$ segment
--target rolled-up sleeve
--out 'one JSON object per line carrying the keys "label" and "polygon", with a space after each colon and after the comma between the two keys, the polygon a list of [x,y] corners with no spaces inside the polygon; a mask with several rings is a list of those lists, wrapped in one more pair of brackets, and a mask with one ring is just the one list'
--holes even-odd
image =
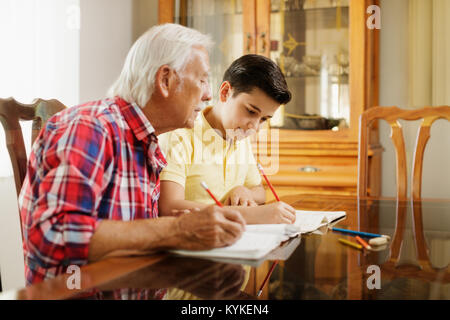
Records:
{"label": "rolled-up sleeve", "polygon": [[37,175],[38,183],[34,183],[38,195],[31,216],[27,217],[26,237],[29,250],[40,267],[45,268],[87,263],[89,243],[99,223],[97,212],[102,193],[109,179],[110,174],[108,169],[112,164],[112,141],[104,127],[94,118],[86,118],[80,117],[62,130],[56,128],[48,137],[40,168]]}

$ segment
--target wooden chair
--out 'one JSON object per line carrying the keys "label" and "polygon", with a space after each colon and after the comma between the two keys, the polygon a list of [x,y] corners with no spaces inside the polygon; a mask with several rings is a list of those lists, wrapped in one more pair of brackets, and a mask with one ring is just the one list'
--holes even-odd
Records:
{"label": "wooden chair", "polygon": [[422,178],[423,158],[426,145],[430,136],[430,129],[433,122],[439,119],[446,119],[450,121],[450,106],[443,106],[439,107],[427,107],[415,110],[407,110],[394,107],[374,107],[367,110],[360,116],[359,144],[358,163],[358,197],[368,196],[368,130],[374,120],[385,119],[391,127],[391,136],[396,152],[396,165],[397,199],[402,200],[407,200],[407,173],[405,143],[401,125],[398,121],[400,119],[412,121],[415,120],[423,119],[421,126],[418,133],[415,147],[414,158],[411,181],[411,191],[413,199],[421,199],[421,194]]}
{"label": "wooden chair", "polygon": [[17,196],[19,195],[26,173],[27,165],[27,158],[24,141],[20,125],[18,120],[32,120],[32,143],[33,143],[41,128],[50,117],[56,113],[66,108],[62,103],[55,99],[49,100],[37,99],[31,104],[23,104],[18,102],[12,98],[0,99],[0,121],[2,124],[5,132],[6,142],[13,169]]}
{"label": "wooden chair", "polygon": [[[358,167],[358,197],[364,197],[368,195],[368,130],[374,120],[385,119],[391,127],[391,137],[396,151],[396,181],[397,185],[396,192],[397,203],[396,210],[396,225],[394,235],[390,247],[390,255],[383,267],[385,271],[398,272],[400,252],[402,246],[406,219],[406,208],[405,201],[411,201],[413,225],[413,234],[415,242],[418,266],[421,272],[417,271],[417,266],[406,265],[402,266],[405,272],[415,273],[420,277],[431,279],[436,276],[438,269],[433,268],[429,258],[427,246],[423,230],[423,223],[421,201],[422,174],[424,151],[430,136],[431,125],[438,119],[446,119],[450,122],[450,106],[442,106],[438,107],[427,107],[415,110],[406,110],[395,107],[374,107],[367,110],[360,116]],[[399,119],[411,121],[423,119],[417,135],[413,159],[413,164],[411,178],[411,197],[407,197],[407,172],[405,143],[401,125]],[[444,278],[450,277],[447,272]]]}
{"label": "wooden chair", "polygon": [[[16,189],[15,195],[19,195],[26,174],[27,164],[27,159],[24,140],[19,122],[19,120],[28,120],[33,121],[32,126],[32,143],[33,143],[41,128],[50,117],[57,112],[66,108],[62,103],[56,100],[47,100],[37,99],[31,104],[23,104],[18,102],[12,98],[7,99],[0,99],[0,121],[2,124],[5,132],[6,142],[12,164]],[[0,245],[1,283],[0,291],[25,286],[25,279],[23,273],[23,266],[18,265],[23,261],[23,253],[15,251],[21,249],[23,238],[21,222],[17,211],[13,213],[9,212],[2,212],[0,227],[5,229],[0,230],[3,248]],[[7,194],[1,196],[8,197],[14,196],[13,190],[7,190]],[[10,231],[20,228],[17,233]],[[19,221],[15,218],[16,213]]]}

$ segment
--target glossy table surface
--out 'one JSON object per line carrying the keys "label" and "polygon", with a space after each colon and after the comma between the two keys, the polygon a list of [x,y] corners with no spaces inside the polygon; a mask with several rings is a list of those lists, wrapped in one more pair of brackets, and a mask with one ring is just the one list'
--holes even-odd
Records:
{"label": "glossy table surface", "polygon": [[[336,227],[388,235],[392,238],[388,245],[378,251],[358,250],[340,243],[339,238],[355,241],[353,237],[331,231],[325,227],[316,232],[292,239],[283,244],[283,248],[289,248],[292,253],[285,261],[279,261],[267,284],[267,298],[272,300],[289,299],[450,299],[450,200],[432,199],[415,202],[384,199],[315,195],[294,195],[281,199],[299,210],[346,211],[346,219],[337,222]],[[70,273],[23,289],[0,294],[0,298],[9,299],[158,299],[173,296],[165,294],[167,290],[181,292],[189,299],[257,299],[253,292],[245,288],[248,280],[248,266],[239,262],[227,260],[219,261],[174,256],[167,253],[157,253],[147,256],[120,257],[107,259],[81,267],[79,284]],[[260,261],[252,266],[261,266],[264,262]]]}

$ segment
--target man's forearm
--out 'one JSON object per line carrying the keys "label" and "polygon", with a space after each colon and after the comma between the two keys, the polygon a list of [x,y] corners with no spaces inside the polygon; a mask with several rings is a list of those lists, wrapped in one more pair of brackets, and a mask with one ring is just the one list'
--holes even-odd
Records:
{"label": "man's forearm", "polygon": [[238,212],[228,209],[209,206],[207,208],[193,214],[176,217],[163,217],[151,219],[143,219],[125,222],[121,221],[104,220],[98,224],[97,228],[90,240],[88,258],[89,263],[113,255],[126,255],[140,253],[144,254],[153,251],[170,249],[205,250],[232,244],[241,236],[244,229],[245,222]]}
{"label": "man's forearm", "polygon": [[160,205],[159,209],[160,211],[160,215],[163,216],[169,216],[173,215],[171,210],[182,210],[189,209],[189,210],[197,208],[202,209],[206,208],[209,205],[201,203],[187,200],[174,200],[169,203],[171,204]]}
{"label": "man's forearm", "polygon": [[99,225],[92,237],[89,246],[88,262],[96,261],[111,255],[143,254],[150,251],[165,248],[176,247],[176,239],[179,232],[177,225],[176,218],[172,217],[164,217],[156,219],[143,219],[131,221],[125,221],[103,220]]}

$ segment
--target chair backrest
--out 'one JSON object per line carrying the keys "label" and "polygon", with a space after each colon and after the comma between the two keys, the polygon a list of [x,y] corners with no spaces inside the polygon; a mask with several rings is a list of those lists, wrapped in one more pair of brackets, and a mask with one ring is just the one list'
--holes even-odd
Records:
{"label": "chair backrest", "polygon": [[13,169],[17,196],[19,195],[26,173],[27,167],[27,158],[25,145],[19,120],[28,120],[33,121],[32,128],[32,143],[33,143],[41,128],[50,117],[56,113],[66,108],[62,103],[54,99],[49,100],[37,99],[31,104],[23,104],[18,102],[12,98],[0,99],[0,121],[2,124],[5,132],[6,142]]}
{"label": "chair backrest", "polygon": [[407,110],[396,107],[374,107],[369,109],[362,113],[360,117],[359,138],[358,169],[358,196],[368,196],[368,146],[369,142],[368,130],[372,122],[376,120],[382,119],[386,120],[391,127],[391,138],[395,147],[396,159],[396,177],[397,189],[396,193],[397,199],[402,200],[407,199],[407,171],[405,143],[401,125],[399,119],[411,121],[423,119],[417,137],[414,151],[411,181],[411,187],[412,199],[421,199],[422,176],[423,160],[425,148],[430,136],[430,129],[433,122],[439,119],[446,119],[450,122],[450,106],[442,106],[438,107],[427,107],[415,110]]}
{"label": "chair backrest", "polygon": [[[32,126],[32,138],[31,143],[33,143],[41,128],[52,115],[66,108],[62,103],[56,100],[47,100],[37,99],[31,104],[23,104],[16,101],[12,98],[7,99],[0,99],[0,121],[3,126],[5,132],[6,142],[12,165],[16,189],[16,195],[19,195],[26,174],[27,164],[27,159],[24,140],[19,120],[28,120],[33,121]],[[2,287],[0,291],[24,286],[25,284],[22,245],[23,237],[20,217],[16,220],[11,212],[4,212],[0,216],[0,230],[0,238],[1,242],[0,251],[0,276],[2,279]],[[6,199],[15,193],[11,189],[6,189],[7,193],[2,195]],[[20,231],[14,233],[15,225],[20,226]],[[15,236],[20,234],[22,242]],[[13,215],[17,214],[16,209]]]}

